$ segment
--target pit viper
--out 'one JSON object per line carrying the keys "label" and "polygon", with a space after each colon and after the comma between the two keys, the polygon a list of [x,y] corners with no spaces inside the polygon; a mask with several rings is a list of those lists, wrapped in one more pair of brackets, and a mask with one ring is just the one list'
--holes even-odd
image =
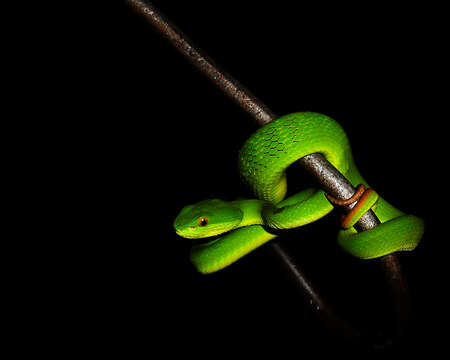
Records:
{"label": "pit viper", "polygon": [[[190,253],[190,259],[198,271],[205,274],[214,272],[226,267],[280,234],[272,229],[287,229],[299,227],[313,222],[323,217],[332,211],[335,205],[323,190],[316,188],[308,188],[285,199],[287,190],[286,169],[294,162],[306,155],[319,152],[356,187],[360,186],[369,189],[369,185],[360,174],[354,162],[348,138],[342,127],[333,119],[325,115],[313,112],[299,112],[280,117],[257,130],[245,143],[240,150],[238,160],[239,169],[242,179],[253,192],[257,198],[228,201],[217,199],[205,200],[183,207],[173,223],[177,234],[183,238],[204,240],[192,246]],[[367,259],[379,257],[401,250],[412,250],[417,246],[424,232],[424,223],[421,218],[405,214],[391,205],[370,188],[358,201],[358,210],[346,218],[337,238],[338,243],[345,251],[358,258]],[[366,231],[357,232],[353,226],[361,216],[371,208],[382,224]]]}

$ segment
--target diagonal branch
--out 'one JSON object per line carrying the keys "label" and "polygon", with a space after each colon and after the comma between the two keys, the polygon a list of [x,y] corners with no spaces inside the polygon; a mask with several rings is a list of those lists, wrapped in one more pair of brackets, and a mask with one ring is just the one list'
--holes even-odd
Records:
{"label": "diagonal branch", "polygon": [[[258,125],[263,126],[277,117],[258,99],[247,89],[229,74],[224,72],[206,55],[200,50],[192,45],[191,41],[174,25],[159,12],[151,3],[141,0],[125,0],[138,14],[142,16],[182,54],[199,70],[207,77],[238,105],[251,115]],[[305,277],[299,267],[284,249],[277,243],[269,243],[273,250],[293,276],[310,303],[315,307],[328,326],[339,329],[348,339],[359,338],[360,334],[332,311],[329,305],[325,303],[311,283]],[[321,155],[316,153],[308,155],[298,161],[317,181],[326,192],[338,199],[347,199],[355,193],[355,189],[346,178]],[[405,331],[410,311],[410,302],[409,293],[396,255],[392,254],[377,259],[385,274],[395,306],[396,314],[396,335],[401,336]],[[373,212],[370,210],[364,214],[355,226],[358,231],[368,230],[381,223]]]}

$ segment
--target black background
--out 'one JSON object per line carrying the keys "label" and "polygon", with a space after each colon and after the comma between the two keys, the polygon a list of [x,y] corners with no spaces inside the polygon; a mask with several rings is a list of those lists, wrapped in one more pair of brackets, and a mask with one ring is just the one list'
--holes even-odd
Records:
{"label": "black background", "polygon": [[[75,210],[60,235],[66,240],[57,258],[71,265],[63,283],[69,289],[59,299],[68,301],[60,322],[78,325],[74,350],[89,344],[101,351],[154,354],[157,350],[169,354],[181,349],[185,355],[205,356],[246,354],[261,355],[274,350],[281,358],[290,353],[337,351],[364,353],[363,349],[345,345],[314,316],[315,312],[277,262],[267,245],[218,273],[207,276],[197,274],[188,259],[189,244],[175,235],[171,224],[183,206],[210,197],[229,199],[250,195],[240,186],[236,163],[239,148],[257,127],[253,119],[210,83],[144,21],[119,0],[98,11],[84,9],[88,19],[78,18],[73,51],[69,51],[73,66],[65,69],[61,130],[74,147],[64,159],[69,168],[63,177],[68,195],[61,201],[73,203]],[[440,130],[447,117],[437,109],[445,97],[439,86],[442,81],[443,45],[438,9],[373,5],[343,8],[320,3],[300,5],[260,3],[256,6],[230,2],[192,2],[158,1],[153,3],[224,69],[233,75],[278,115],[299,111],[317,111],[335,118],[347,131],[360,172],[383,197],[403,211],[423,217],[427,223],[426,234],[416,251],[398,254],[414,300],[415,314],[405,342],[393,349],[403,351],[436,346],[441,330],[443,306],[440,275],[442,263],[436,245],[441,240],[435,207],[440,175]],[[340,314],[365,330],[389,328],[392,309],[377,261],[362,261],[351,258],[337,247],[338,215],[333,215],[278,239],[289,250],[308,277]],[[293,170],[287,174],[291,193],[312,183],[306,174]]]}

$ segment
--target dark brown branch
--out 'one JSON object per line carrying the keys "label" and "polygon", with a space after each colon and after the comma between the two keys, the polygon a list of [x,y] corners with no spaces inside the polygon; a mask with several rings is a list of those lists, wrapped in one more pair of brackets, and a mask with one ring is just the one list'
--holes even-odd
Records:
{"label": "dark brown branch", "polygon": [[[142,16],[156,29],[183,55],[199,70],[237,104],[250,114],[261,127],[277,117],[272,112],[246,88],[230,75],[224,72],[207,56],[197,48],[193,46],[191,41],[167,19],[149,2],[140,0],[127,0],[127,2],[138,14]],[[303,274],[299,267],[282,247],[277,242],[270,245],[271,247],[294,277],[311,304],[317,308],[329,327],[337,328],[348,338],[359,338],[359,332],[350,326],[342,319],[337,316],[331,308],[319,295],[312,285]],[[320,154],[309,154],[298,161],[317,181],[326,192],[338,199],[347,199],[355,193],[355,189],[345,177]],[[379,262],[385,274],[395,306],[396,314],[396,335],[400,336],[404,334],[408,320],[410,309],[410,302],[409,293],[396,255],[392,254],[379,258]],[[370,210],[359,220],[355,227],[359,231],[371,229],[380,223],[374,213]]]}

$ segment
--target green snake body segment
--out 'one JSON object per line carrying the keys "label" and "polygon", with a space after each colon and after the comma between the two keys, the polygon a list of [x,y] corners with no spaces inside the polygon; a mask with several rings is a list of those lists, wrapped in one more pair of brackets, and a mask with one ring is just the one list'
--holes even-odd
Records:
{"label": "green snake body segment", "polygon": [[[294,228],[316,221],[329,213],[334,207],[322,190],[313,188],[306,189],[286,199],[287,184],[285,170],[291,164],[306,155],[313,153],[320,153],[345,176],[355,187],[360,184],[369,187],[358,171],[354,163],[348,139],[340,125],[328,116],[311,112],[303,112],[290,114],[276,119],[258,130],[246,141],[239,153],[239,169],[245,183],[251,188],[258,199],[232,201],[228,202],[216,199],[203,201],[183,208],[173,223],[178,236],[194,239],[223,235],[206,243],[194,245],[191,250],[190,259],[200,273],[211,273],[224,268],[275,237],[269,228],[280,229]],[[419,217],[405,214],[388,203],[373,191],[366,191],[366,197],[348,219],[347,228],[340,231],[338,235],[338,244],[346,251],[359,258],[366,259],[375,258],[400,250],[411,250],[416,247],[424,231],[424,223]],[[362,215],[371,207],[382,224],[370,230],[357,233],[353,226]]]}

